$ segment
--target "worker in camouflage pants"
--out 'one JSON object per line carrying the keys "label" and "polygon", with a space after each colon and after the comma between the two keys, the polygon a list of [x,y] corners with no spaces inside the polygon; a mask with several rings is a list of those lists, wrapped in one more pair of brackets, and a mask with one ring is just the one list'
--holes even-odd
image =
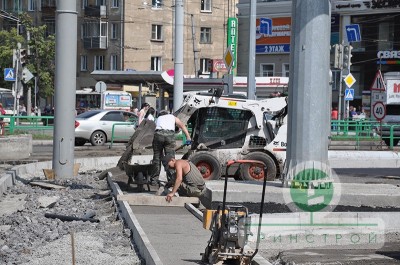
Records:
{"label": "worker in camouflage pants", "polygon": [[161,169],[161,158],[166,155],[171,155],[175,156],[175,145],[176,147],[175,138],[175,126],[177,126],[186,134],[187,143],[192,142],[188,131],[186,127],[180,119],[171,114],[166,111],[161,111],[156,121],[156,127],[152,144],[153,152],[153,160],[154,170],[151,179],[151,184],[155,184],[158,182]]}

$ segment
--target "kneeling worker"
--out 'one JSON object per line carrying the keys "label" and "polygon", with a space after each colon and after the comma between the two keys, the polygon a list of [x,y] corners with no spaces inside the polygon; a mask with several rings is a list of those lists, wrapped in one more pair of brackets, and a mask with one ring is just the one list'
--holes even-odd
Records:
{"label": "kneeling worker", "polygon": [[168,193],[166,197],[166,201],[170,202],[177,191],[179,195],[190,197],[200,197],[204,194],[205,190],[205,182],[200,172],[196,166],[191,162],[187,160],[179,159],[175,159],[174,155],[167,155],[162,158],[163,164],[173,169],[175,169],[176,173],[175,180],[173,186],[172,191]]}

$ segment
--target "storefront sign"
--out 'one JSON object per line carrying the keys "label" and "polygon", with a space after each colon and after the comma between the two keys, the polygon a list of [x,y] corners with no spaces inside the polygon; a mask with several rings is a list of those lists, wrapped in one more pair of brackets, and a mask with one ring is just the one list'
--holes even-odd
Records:
{"label": "storefront sign", "polygon": [[229,49],[229,46],[233,56],[233,61],[231,69],[232,70],[236,68],[237,48],[237,38],[238,26],[238,22],[237,18],[228,18],[227,37],[227,45]]}
{"label": "storefront sign", "polygon": [[396,60],[396,59],[400,59],[400,51],[378,51],[377,56],[378,59],[377,64],[389,64],[391,65],[396,64],[400,64],[400,60]]}
{"label": "storefront sign", "polygon": [[283,53],[289,53],[290,51],[291,22],[291,17],[284,17],[282,18],[272,18],[272,32],[271,36],[260,33],[259,28],[260,30],[260,21],[258,18],[256,21],[256,53],[260,54]]}
{"label": "storefront sign", "polygon": [[336,0],[332,1],[332,12],[349,11],[359,10],[358,11],[364,10],[366,11],[370,10],[391,9],[399,8],[400,6],[400,0],[371,0],[367,1],[363,0],[343,1],[334,1]]}
{"label": "storefront sign", "polygon": [[400,104],[400,80],[393,79],[389,79],[385,82],[387,82],[386,87],[387,87],[387,91],[386,96],[387,94],[387,99],[386,103],[389,104]]}

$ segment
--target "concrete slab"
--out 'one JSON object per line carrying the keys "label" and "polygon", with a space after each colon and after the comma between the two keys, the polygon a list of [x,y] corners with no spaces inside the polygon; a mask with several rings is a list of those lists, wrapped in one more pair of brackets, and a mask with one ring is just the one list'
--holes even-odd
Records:
{"label": "concrete slab", "polygon": [[2,198],[0,202],[0,216],[6,216],[16,212],[25,208],[25,199],[27,195],[28,194],[20,194],[18,195],[8,195]]}
{"label": "concrete slab", "polygon": [[[347,183],[343,184],[339,183],[335,183],[333,187],[337,187],[340,192],[338,195],[339,199],[338,203],[336,205],[359,207],[363,206],[374,207],[380,207],[387,208],[392,207],[400,209],[400,187],[388,184],[372,184],[374,185],[355,183]],[[261,199],[262,187],[262,183],[258,182],[228,180],[227,202],[237,202],[235,203],[247,202],[258,203]],[[268,182],[265,194],[266,194],[265,201],[267,203],[274,203],[283,205],[287,205],[292,202],[284,199],[290,196],[290,188],[283,188],[280,182]],[[210,181],[206,183],[207,188],[206,195],[207,201],[220,202],[223,200],[223,195],[224,183],[221,181]]]}
{"label": "concrete slab", "polygon": [[204,252],[207,242],[211,235],[210,231],[202,229],[202,223],[184,208],[180,207],[159,207],[137,206],[132,206],[132,211],[135,215],[153,246],[160,257],[163,264],[172,264],[176,265],[199,264],[201,259],[200,253]]}
{"label": "concrete slab", "polygon": [[123,195],[118,195],[116,200],[127,201],[129,205],[134,206],[152,206],[175,207],[184,207],[186,203],[195,204],[199,204],[199,200],[198,198],[190,197],[174,197],[170,203],[165,200],[165,196],[158,196],[150,194],[127,194]]}

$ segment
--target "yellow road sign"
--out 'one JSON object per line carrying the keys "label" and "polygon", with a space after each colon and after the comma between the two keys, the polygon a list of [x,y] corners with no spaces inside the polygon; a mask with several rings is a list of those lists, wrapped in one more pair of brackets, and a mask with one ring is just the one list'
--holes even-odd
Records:
{"label": "yellow road sign", "polygon": [[228,73],[231,68],[233,63],[233,58],[234,60],[232,52],[229,47],[225,53],[224,57],[224,61],[226,66],[228,70]]}
{"label": "yellow road sign", "polygon": [[352,74],[350,72],[344,79],[345,82],[348,88],[350,88],[356,81],[356,80]]}

